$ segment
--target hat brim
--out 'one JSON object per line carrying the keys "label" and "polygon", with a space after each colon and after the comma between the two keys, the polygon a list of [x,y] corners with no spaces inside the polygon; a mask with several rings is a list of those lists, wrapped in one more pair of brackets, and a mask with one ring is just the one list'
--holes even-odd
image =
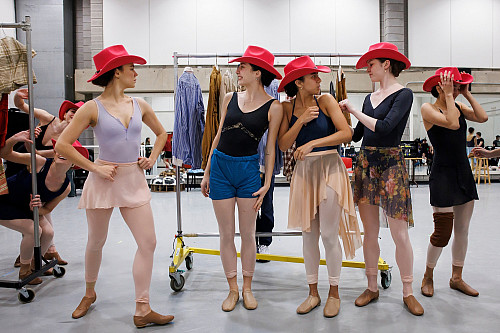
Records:
{"label": "hat brim", "polygon": [[397,51],[388,49],[378,49],[369,51],[360,58],[356,64],[356,69],[360,69],[366,67],[367,67],[367,61],[377,58],[386,58],[395,60],[403,62],[405,65],[404,69],[408,69],[411,65],[411,63],[408,58],[401,53]]}
{"label": "hat brim", "polygon": [[[427,92],[431,92],[432,88],[438,85],[440,81],[440,74],[434,74],[434,75],[430,77],[424,82],[423,86],[423,90]],[[464,85],[469,84],[473,82],[473,76],[469,74],[465,73],[461,74],[463,80],[462,81],[454,80],[452,81],[457,84]]]}
{"label": "hat brim", "polygon": [[[81,144],[77,139],[72,145],[81,155],[87,159],[89,159],[89,153],[87,149],[81,145]],[[53,146],[55,149],[56,141],[57,140],[51,139]],[[81,168],[75,165],[73,168],[75,169],[79,169]]]}
{"label": "hat brim", "polygon": [[139,64],[143,65],[147,63],[145,59],[141,57],[133,55],[123,55],[125,56],[121,56],[114,58],[105,64],[102,68],[102,69],[95,73],[87,82],[90,82],[94,80],[110,70],[111,70],[120,66],[131,63]]}
{"label": "hat brim", "polygon": [[64,120],[64,116],[67,111],[71,109],[78,109],[84,104],[83,102],[73,103],[71,101],[65,100],[61,105],[59,112],[59,118],[62,120]]}
{"label": "hat brim", "polygon": [[228,61],[228,63],[237,62],[244,62],[252,64],[260,67],[268,71],[276,76],[276,79],[281,80],[282,76],[274,67],[269,65],[268,63],[264,61],[259,58],[246,56],[241,57],[237,58]]}
{"label": "hat brim", "polygon": [[277,91],[280,92],[284,91],[284,87],[289,83],[292,82],[301,77],[308,74],[318,72],[327,73],[332,72],[330,68],[326,66],[316,66],[314,67],[309,67],[299,68],[291,71],[287,74],[285,76],[282,81],[281,81]]}

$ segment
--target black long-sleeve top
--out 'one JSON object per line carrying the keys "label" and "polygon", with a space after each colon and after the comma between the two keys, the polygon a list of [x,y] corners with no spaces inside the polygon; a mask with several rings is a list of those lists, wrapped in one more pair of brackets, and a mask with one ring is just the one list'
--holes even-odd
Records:
{"label": "black long-sleeve top", "polygon": [[377,120],[374,133],[359,121],[354,131],[352,139],[355,143],[363,138],[362,147],[366,146],[377,147],[396,147],[400,145],[401,139],[410,113],[413,100],[413,91],[407,88],[403,88],[386,97],[376,108],[373,109],[370,98],[371,94],[367,95],[363,103],[362,112],[367,115]]}

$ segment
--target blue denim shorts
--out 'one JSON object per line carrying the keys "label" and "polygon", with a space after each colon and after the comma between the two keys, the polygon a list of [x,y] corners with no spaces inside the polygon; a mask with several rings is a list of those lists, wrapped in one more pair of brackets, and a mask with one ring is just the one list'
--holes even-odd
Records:
{"label": "blue denim shorts", "polygon": [[260,189],[261,185],[259,166],[259,154],[248,156],[236,157],[230,156],[214,149],[211,159],[210,180],[210,188],[209,197],[214,200],[219,200],[237,197],[240,198],[255,198],[251,195]]}

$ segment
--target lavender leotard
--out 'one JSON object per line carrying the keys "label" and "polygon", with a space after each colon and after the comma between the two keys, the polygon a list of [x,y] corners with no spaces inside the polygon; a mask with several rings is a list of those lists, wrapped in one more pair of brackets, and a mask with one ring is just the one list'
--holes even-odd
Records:
{"label": "lavender leotard", "polygon": [[142,124],[142,114],[139,106],[137,100],[133,98],[133,104],[134,110],[128,128],[123,125],[120,120],[110,114],[98,99],[94,99],[98,107],[98,118],[97,125],[93,128],[100,147],[99,155],[99,159],[110,162],[123,163],[128,163],[137,161],[140,153],[140,144]]}

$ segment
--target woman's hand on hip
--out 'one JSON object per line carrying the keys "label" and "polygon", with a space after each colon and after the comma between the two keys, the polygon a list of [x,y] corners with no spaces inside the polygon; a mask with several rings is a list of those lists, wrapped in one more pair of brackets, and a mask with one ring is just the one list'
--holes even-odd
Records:
{"label": "woman's hand on hip", "polygon": [[110,181],[114,181],[114,176],[116,175],[117,165],[99,165],[94,172],[98,174],[101,177],[105,179]]}
{"label": "woman's hand on hip", "polygon": [[137,162],[140,168],[144,170],[150,169],[153,167],[154,163],[149,157],[139,157]]}

